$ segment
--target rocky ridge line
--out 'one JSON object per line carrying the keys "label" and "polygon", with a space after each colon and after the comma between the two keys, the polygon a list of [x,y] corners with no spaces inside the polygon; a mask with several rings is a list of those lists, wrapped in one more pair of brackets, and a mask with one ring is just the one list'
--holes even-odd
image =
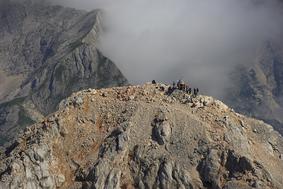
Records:
{"label": "rocky ridge line", "polygon": [[0,172],[1,186],[5,188],[213,188],[217,189],[250,188],[283,188],[282,172],[283,168],[283,139],[272,127],[260,121],[243,116],[238,114],[221,102],[210,97],[200,95],[195,98],[181,91],[175,90],[169,97],[166,93],[168,86],[161,84],[154,85],[146,84],[141,86],[134,86],[96,90],[90,89],[76,93],[60,103],[60,110],[46,118],[43,122],[27,128],[15,143],[6,150],[6,157],[2,159]]}

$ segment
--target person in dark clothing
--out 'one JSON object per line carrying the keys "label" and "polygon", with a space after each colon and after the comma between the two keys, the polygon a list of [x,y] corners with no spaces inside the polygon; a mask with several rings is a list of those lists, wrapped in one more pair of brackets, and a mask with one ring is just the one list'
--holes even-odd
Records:
{"label": "person in dark clothing", "polygon": [[190,96],[192,92],[192,90],[193,89],[189,88],[188,87],[187,92]]}
{"label": "person in dark clothing", "polygon": [[196,96],[196,89],[194,87],[193,91],[193,95]]}
{"label": "person in dark clothing", "polygon": [[194,88],[193,96],[194,94],[195,98],[198,94],[199,92],[199,89],[198,88]]}
{"label": "person in dark clothing", "polygon": [[175,91],[173,90],[177,89],[176,84],[174,81],[173,84],[172,90]]}
{"label": "person in dark clothing", "polygon": [[177,83],[173,82],[172,87],[171,85],[168,89],[168,94],[172,94],[174,91],[175,90],[177,89],[176,84]]}
{"label": "person in dark clothing", "polygon": [[154,80],[152,80],[152,84],[156,84],[156,81]]}
{"label": "person in dark clothing", "polygon": [[179,79],[177,82],[177,89],[180,89],[180,85],[181,81]]}
{"label": "person in dark clothing", "polygon": [[171,94],[173,89],[172,88],[170,85],[167,91],[167,94]]}

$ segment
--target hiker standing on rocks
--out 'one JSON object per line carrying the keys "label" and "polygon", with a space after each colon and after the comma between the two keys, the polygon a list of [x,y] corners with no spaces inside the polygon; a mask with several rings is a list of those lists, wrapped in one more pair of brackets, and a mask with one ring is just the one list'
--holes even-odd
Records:
{"label": "hiker standing on rocks", "polygon": [[192,89],[188,87],[187,90],[187,92],[190,96],[192,92]]}
{"label": "hiker standing on rocks", "polygon": [[173,89],[172,87],[173,91],[176,89],[177,89],[176,84],[177,83],[173,82]]}
{"label": "hiker standing on rocks", "polygon": [[194,88],[193,96],[194,94],[195,98],[198,94],[199,92],[199,89],[198,88]]}
{"label": "hiker standing on rocks", "polygon": [[178,80],[177,86],[179,90],[186,91],[186,85],[184,81],[182,80]]}
{"label": "hiker standing on rocks", "polygon": [[177,82],[177,89],[180,89],[180,85],[181,81],[179,79]]}

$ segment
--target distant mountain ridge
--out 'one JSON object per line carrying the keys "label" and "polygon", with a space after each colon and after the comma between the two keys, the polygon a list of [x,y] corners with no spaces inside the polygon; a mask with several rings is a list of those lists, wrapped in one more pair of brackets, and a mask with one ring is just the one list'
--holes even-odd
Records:
{"label": "distant mountain ridge", "polygon": [[4,81],[0,86],[0,140],[2,137],[2,143],[11,139],[19,129],[41,119],[43,116],[55,111],[60,101],[76,91],[87,88],[96,88],[118,86],[127,84],[127,80],[113,62],[105,57],[96,49],[96,43],[98,36],[100,24],[100,12],[96,10],[89,12],[34,2],[30,4],[26,3],[30,1],[1,1],[3,6],[0,13],[0,79]]}
{"label": "distant mountain ridge", "polygon": [[237,111],[245,114],[249,116],[252,116],[265,121],[270,124],[283,135],[283,49],[280,41],[274,42],[268,41],[258,48],[256,56],[253,63],[241,66],[233,72],[232,77],[233,83],[224,101],[231,106]]}
{"label": "distant mountain ridge", "polygon": [[[76,91],[87,88],[99,88],[124,85],[128,83],[126,79],[117,67],[96,48],[97,37],[99,33],[100,21],[100,12],[96,10],[89,12],[54,5],[50,5],[43,0],[0,0],[0,99],[0,145],[11,140],[20,129],[42,119],[46,115],[56,110],[59,102]],[[223,100],[237,111],[265,121],[270,124],[283,135],[283,57],[283,41],[268,41],[260,47],[253,63],[249,62],[233,71],[231,87]]]}

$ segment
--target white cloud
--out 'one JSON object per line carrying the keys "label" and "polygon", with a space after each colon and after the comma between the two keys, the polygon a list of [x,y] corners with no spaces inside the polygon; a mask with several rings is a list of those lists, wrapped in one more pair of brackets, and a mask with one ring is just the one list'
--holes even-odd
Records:
{"label": "white cloud", "polygon": [[103,53],[115,62],[132,82],[139,83],[153,79],[165,81],[175,80],[181,78],[185,79],[198,86],[210,94],[220,97],[224,90],[229,84],[229,73],[236,65],[250,63],[255,56],[256,48],[260,43],[266,40],[275,39],[281,35],[282,27],[282,15],[279,8],[279,4],[272,0],[249,0],[146,0],[59,0],[58,2],[65,5],[89,10],[99,8],[103,10],[103,24],[104,30],[100,38],[100,43],[99,47]]}

